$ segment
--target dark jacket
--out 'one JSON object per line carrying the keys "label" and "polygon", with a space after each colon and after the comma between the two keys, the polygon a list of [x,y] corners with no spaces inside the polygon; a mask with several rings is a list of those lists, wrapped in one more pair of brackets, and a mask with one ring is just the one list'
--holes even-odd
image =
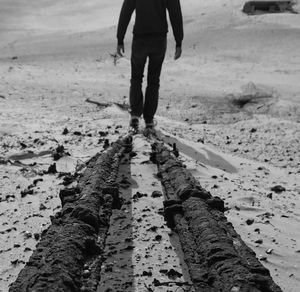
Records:
{"label": "dark jacket", "polygon": [[181,8],[180,4],[180,0],[124,0],[120,15],[117,32],[118,44],[122,45],[128,25],[130,21],[133,11],[136,10],[136,15],[133,33],[135,38],[141,38],[149,36],[167,36],[168,28],[166,13],[167,9],[169,15],[175,40],[177,46],[181,47],[183,36],[183,25]]}

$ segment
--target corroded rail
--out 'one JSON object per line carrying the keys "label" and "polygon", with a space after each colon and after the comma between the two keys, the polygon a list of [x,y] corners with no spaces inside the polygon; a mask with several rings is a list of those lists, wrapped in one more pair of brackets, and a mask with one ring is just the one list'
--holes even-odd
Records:
{"label": "corroded rail", "polygon": [[[112,209],[121,207],[118,185],[116,183],[121,158],[132,149],[132,136],[128,135],[116,142],[103,153],[95,156],[89,163],[84,173],[78,181],[77,187],[60,191],[62,210],[52,218],[52,223],[48,229],[44,231],[35,251],[11,287],[9,292],[42,291],[96,291],[100,278],[101,265],[104,261],[103,254]],[[158,176],[161,180],[165,191],[164,213],[168,226],[174,229],[179,235],[186,263],[189,269],[191,279],[197,292],[229,291],[234,292],[277,292],[282,291],[273,281],[268,270],[257,260],[254,252],[245,244],[224,215],[224,203],[219,197],[212,197],[210,193],[203,189],[199,183],[177,158],[178,152],[175,144],[171,151],[162,143],[158,142],[153,134],[149,139],[157,141],[152,146],[151,160],[158,165]]]}
{"label": "corroded rail", "polygon": [[210,193],[203,189],[199,183],[176,157],[178,153],[174,144],[171,152],[163,143],[155,142],[152,146],[151,160],[158,165],[158,176],[161,180],[165,192],[164,213],[168,226],[172,228],[178,233],[188,268],[196,291],[207,292],[215,291],[248,292],[276,292],[283,291],[273,281],[268,270],[259,262],[254,253],[242,240],[224,214],[224,202],[218,197],[212,197]]}
{"label": "corroded rail", "polygon": [[102,154],[96,155],[89,163],[86,170],[80,178],[77,187],[63,190],[59,193],[63,209],[54,216],[48,229],[44,231],[36,249],[14,283],[10,287],[9,292],[42,291],[52,292],[63,291],[96,291],[100,276],[100,268],[103,261],[103,251],[110,218],[113,208],[120,208],[120,203],[118,197],[119,191],[116,182],[120,160],[126,152],[130,152],[132,145],[132,137],[129,135],[118,140]]}

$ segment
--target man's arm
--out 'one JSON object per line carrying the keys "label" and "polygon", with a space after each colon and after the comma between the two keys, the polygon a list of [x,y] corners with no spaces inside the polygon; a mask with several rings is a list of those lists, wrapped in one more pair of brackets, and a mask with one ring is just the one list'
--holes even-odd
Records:
{"label": "man's arm", "polygon": [[173,34],[176,42],[176,46],[175,59],[179,58],[181,54],[181,49],[184,32],[183,31],[183,24],[182,13],[181,9],[180,0],[168,0],[167,3],[167,7],[173,31]]}
{"label": "man's arm", "polygon": [[121,52],[122,50],[124,53],[124,39],[128,25],[130,21],[132,14],[135,8],[135,0],[124,0],[122,8],[120,14],[118,25],[117,34],[118,44],[118,48],[117,50],[120,55],[122,55]]}

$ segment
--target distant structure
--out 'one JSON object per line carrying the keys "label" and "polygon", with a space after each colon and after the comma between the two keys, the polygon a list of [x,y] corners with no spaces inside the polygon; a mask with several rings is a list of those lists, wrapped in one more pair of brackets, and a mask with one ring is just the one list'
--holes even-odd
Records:
{"label": "distant structure", "polygon": [[292,13],[296,13],[297,12],[293,9],[293,5],[296,3],[293,1],[284,1],[286,0],[270,1],[266,0],[264,1],[250,1],[246,2],[243,8],[243,12],[249,15],[259,14],[264,13],[280,13],[285,12],[287,11]]}

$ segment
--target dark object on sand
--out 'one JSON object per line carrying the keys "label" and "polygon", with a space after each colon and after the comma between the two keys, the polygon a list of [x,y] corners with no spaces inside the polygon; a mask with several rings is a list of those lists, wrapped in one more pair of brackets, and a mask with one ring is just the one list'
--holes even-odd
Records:
{"label": "dark object on sand", "polygon": [[68,128],[64,128],[63,132],[62,133],[63,135],[67,135],[69,132]]}
{"label": "dark object on sand", "polygon": [[45,173],[46,174],[56,174],[57,173],[56,164],[55,162],[54,164],[50,165],[48,169]]}
{"label": "dark object on sand", "polygon": [[271,191],[274,191],[276,193],[280,193],[286,191],[286,190],[283,186],[279,185],[277,185],[273,187],[272,186]]}
{"label": "dark object on sand", "polygon": [[153,191],[152,195],[150,196],[153,198],[161,197],[162,195],[163,194],[159,191]]}
{"label": "dark object on sand", "polygon": [[110,144],[108,139],[105,139],[103,147],[103,149],[107,149],[109,147],[109,143]]}
{"label": "dark object on sand", "polygon": [[53,154],[53,159],[56,161],[65,156],[70,156],[70,153],[66,152],[64,147],[63,145],[59,145],[55,150],[55,152]]}
{"label": "dark object on sand", "polygon": [[178,234],[184,254],[184,258],[190,272],[190,277],[196,291],[235,291],[278,292],[282,291],[273,281],[268,270],[264,267],[256,257],[254,252],[246,245],[234,229],[232,224],[228,221],[224,214],[224,202],[218,197],[213,197],[209,192],[202,188],[200,184],[175,156],[173,153],[160,142],[152,143],[152,156],[157,164],[161,182],[164,188],[164,215],[168,225],[171,228]]}
{"label": "dark object on sand", "polygon": [[78,181],[77,187],[61,191],[60,196],[62,203],[62,210],[51,218],[52,223],[47,229],[43,231],[36,249],[25,266],[19,274],[17,278],[8,291],[12,292],[32,291],[41,292],[46,291],[50,292],[65,291],[96,291],[100,275],[100,271],[103,260],[103,248],[107,234],[112,210],[115,206],[120,207],[120,201],[118,189],[114,184],[122,155],[130,151],[131,144],[126,139],[115,142],[103,155],[97,154],[89,163],[87,168]]}
{"label": "dark object on sand", "polygon": [[289,12],[295,13],[297,12],[293,10],[293,5],[296,4],[292,1],[278,0],[280,1],[270,1],[267,0],[263,1],[250,1],[246,2],[243,8],[243,12],[249,15],[259,14],[264,13],[280,13],[288,11]]}

